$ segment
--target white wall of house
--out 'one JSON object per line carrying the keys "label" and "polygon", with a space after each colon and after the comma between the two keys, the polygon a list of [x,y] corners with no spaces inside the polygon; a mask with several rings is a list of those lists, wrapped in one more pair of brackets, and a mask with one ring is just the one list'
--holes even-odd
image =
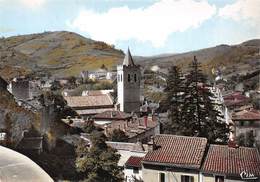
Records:
{"label": "white wall of house", "polygon": [[139,167],[138,171],[133,169],[134,168],[125,168],[124,171],[124,175],[126,182],[134,182],[134,176],[135,178],[136,179],[140,179],[138,180],[142,179],[142,171]]}

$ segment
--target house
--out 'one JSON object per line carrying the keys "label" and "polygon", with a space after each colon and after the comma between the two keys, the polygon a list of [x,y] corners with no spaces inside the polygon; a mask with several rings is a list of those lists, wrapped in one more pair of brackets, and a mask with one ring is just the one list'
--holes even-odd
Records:
{"label": "house", "polygon": [[143,157],[136,156],[132,156],[126,161],[125,166],[124,173],[125,177],[125,181],[127,182],[131,182],[135,180],[135,179],[140,180],[142,180],[142,167],[141,162],[143,158]]}
{"label": "house", "polygon": [[103,95],[89,96],[66,96],[63,98],[67,101],[67,105],[76,111],[78,115],[79,115],[84,118],[90,117],[102,112],[107,111],[113,111],[114,109],[113,99],[112,98],[110,94],[101,94]]}
{"label": "house", "polygon": [[185,182],[197,182],[201,181],[200,170],[203,161],[203,157],[206,149],[207,142],[206,138],[169,135],[162,135],[156,135],[148,145],[149,145],[148,153],[147,153],[142,161],[142,170],[143,180],[148,182],[170,182],[174,181]]}
{"label": "house", "polygon": [[141,180],[142,178],[142,168],[141,161],[148,151],[148,147],[146,144],[142,144],[141,142],[132,143],[120,142],[115,142],[107,141],[106,144],[111,147],[117,150],[117,153],[120,154],[120,159],[118,162],[118,166],[123,169],[125,181],[130,182],[134,181],[134,178]]}
{"label": "house", "polygon": [[201,171],[203,175],[203,182],[233,182],[256,181],[260,181],[260,156],[258,151],[256,148],[238,147],[234,147],[226,145],[210,145],[206,158]]}
{"label": "house", "polygon": [[234,124],[235,132],[236,137],[239,137],[242,133],[242,135],[246,135],[250,132],[252,132],[254,137],[255,137],[256,143],[259,147],[260,145],[260,111],[252,109],[248,109],[250,110],[243,110],[238,112],[234,112],[232,116],[232,120]]}

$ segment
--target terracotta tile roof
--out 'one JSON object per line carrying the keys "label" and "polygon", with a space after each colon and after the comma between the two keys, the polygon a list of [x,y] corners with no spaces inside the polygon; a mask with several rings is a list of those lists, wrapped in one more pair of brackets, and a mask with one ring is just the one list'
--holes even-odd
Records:
{"label": "terracotta tile roof", "polygon": [[243,120],[259,120],[260,122],[260,111],[254,110],[242,110],[244,111],[237,112],[233,114],[232,119],[232,120],[236,121]]}
{"label": "terracotta tile roof", "polygon": [[156,147],[153,151],[149,151],[143,160],[143,163],[155,164],[160,165],[172,166],[184,168],[188,168],[199,169],[201,165],[202,160],[207,143],[207,138],[191,137],[171,135],[156,135],[154,139],[154,140]]}
{"label": "terracotta tile roof", "polygon": [[126,161],[125,166],[128,167],[136,167],[141,168],[141,162],[143,158],[143,157],[132,156]]}
{"label": "terracotta tile roof", "polygon": [[229,147],[226,145],[210,145],[210,147],[206,158],[202,168],[202,171],[206,173],[213,173],[222,174],[230,176],[240,176],[240,173],[244,171],[255,175],[256,176],[260,176],[260,157],[259,153],[256,148],[249,148],[245,147],[233,148]]}
{"label": "terracotta tile roof", "polygon": [[123,120],[130,119],[131,117],[131,115],[121,111],[107,111],[103,112],[99,114],[95,115],[95,117],[93,118],[98,119],[103,119],[118,120]]}
{"label": "terracotta tile roof", "polygon": [[109,106],[113,105],[113,101],[110,95],[111,94],[102,94],[104,95],[88,96],[72,96],[64,97],[67,102],[68,106],[73,107],[71,108],[84,107],[88,107],[92,108],[105,106]]}

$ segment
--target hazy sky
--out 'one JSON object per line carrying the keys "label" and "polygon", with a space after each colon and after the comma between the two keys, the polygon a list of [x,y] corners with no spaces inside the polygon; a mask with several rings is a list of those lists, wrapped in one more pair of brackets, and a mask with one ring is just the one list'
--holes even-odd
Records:
{"label": "hazy sky", "polygon": [[86,37],[107,42],[114,45],[118,48],[125,50],[129,46],[134,55],[152,55],[164,53],[173,53],[184,52],[217,45],[220,44],[235,44],[253,38],[260,38],[260,0],[158,0],[0,0],[0,36],[8,36],[50,31],[64,30],[76,32]]}

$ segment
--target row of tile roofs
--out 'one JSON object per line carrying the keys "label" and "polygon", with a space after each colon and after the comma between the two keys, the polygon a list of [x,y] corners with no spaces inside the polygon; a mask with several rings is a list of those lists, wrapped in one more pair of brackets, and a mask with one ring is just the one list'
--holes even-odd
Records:
{"label": "row of tile roofs", "polygon": [[147,122],[145,122],[145,118],[138,118],[130,121],[122,120],[115,120],[110,123],[111,124],[106,124],[106,126],[100,126],[103,127],[101,128],[106,127],[108,133],[112,133],[112,131],[116,129],[120,129],[124,131],[129,138],[131,138],[146,131],[147,130],[154,128],[159,124],[156,119],[152,120],[151,118],[147,118]]}
{"label": "row of tile roofs", "polygon": [[[206,147],[207,143],[207,138],[192,137],[169,135],[156,135],[154,139],[155,149],[148,152],[142,160],[143,164],[151,164],[184,168],[195,169],[200,169],[201,167],[202,172],[210,174],[221,174],[229,176],[234,176],[239,177],[242,171],[252,174],[256,176],[260,176],[260,156],[258,151],[256,148],[238,147],[236,148],[225,145],[210,145],[209,149],[204,162],[202,166],[202,162]],[[138,164],[137,159],[133,158],[128,163],[127,165],[134,164]]]}

